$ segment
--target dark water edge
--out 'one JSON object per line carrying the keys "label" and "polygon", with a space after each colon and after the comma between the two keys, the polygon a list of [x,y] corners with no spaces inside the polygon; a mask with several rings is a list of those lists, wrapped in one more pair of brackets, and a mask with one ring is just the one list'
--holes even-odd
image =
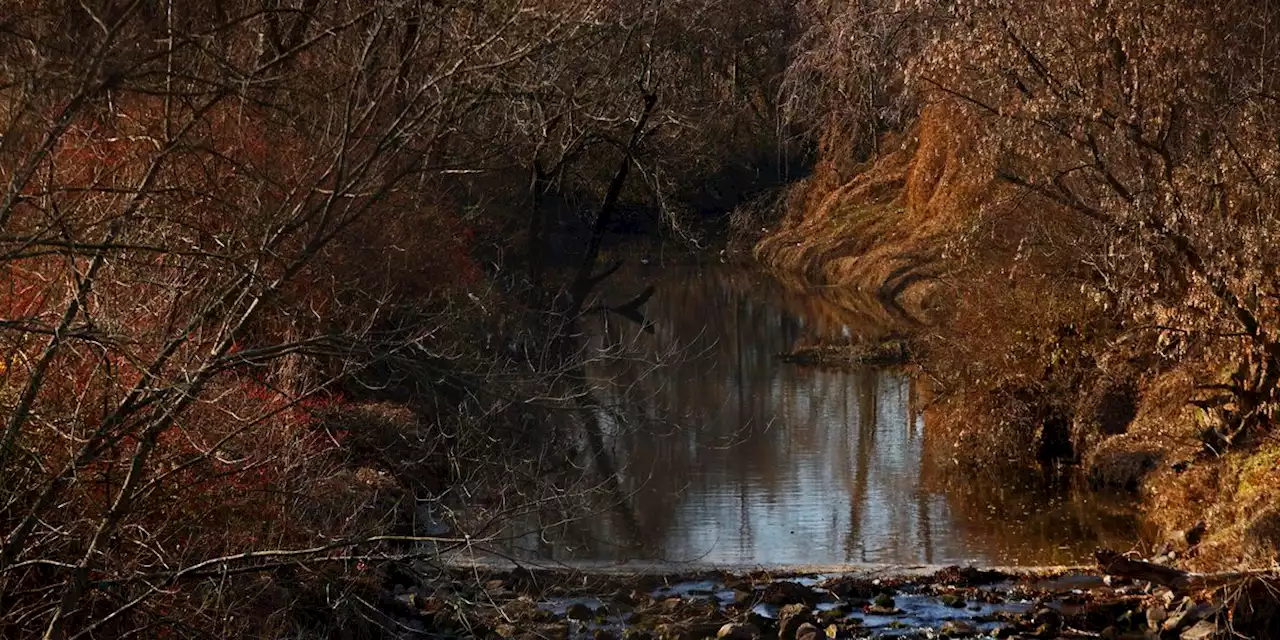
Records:
{"label": "dark water edge", "polygon": [[727,265],[636,266],[609,280],[606,303],[623,303],[651,284],[656,291],[644,308],[653,334],[622,318],[605,316],[589,329],[588,348],[600,358],[588,368],[604,450],[592,457],[587,441],[580,442],[584,469],[602,461],[620,480],[615,490],[584,497],[576,511],[535,512],[511,522],[496,546],[520,560],[602,566],[653,565],[738,567],[947,565],[1028,566],[1085,564],[1096,546],[1130,547],[1140,536],[1129,505],[1108,504],[1086,493],[1048,492],[1038,485],[949,478],[931,463],[933,443],[919,407],[920,388],[909,375],[893,369],[863,368],[841,371],[803,367],[782,362],[777,356],[811,344],[850,342],[882,331],[873,312],[859,317],[826,302],[820,292],[796,291],[753,269]]}
{"label": "dark water edge", "polygon": [[[1179,596],[1163,588],[1078,572],[1029,571],[1003,572],[956,567],[899,574],[870,571],[820,573],[715,571],[671,574],[601,574],[574,570],[547,571],[524,567],[503,571],[471,566],[414,586],[397,586],[390,607],[406,628],[425,627],[427,620],[438,629],[462,628],[462,637],[615,638],[656,640],[660,638],[926,638],[953,637],[1036,638],[1127,638],[1174,637],[1203,639],[1217,636],[1227,623],[1223,601]],[[448,605],[454,595],[465,599],[467,606],[457,610]]]}

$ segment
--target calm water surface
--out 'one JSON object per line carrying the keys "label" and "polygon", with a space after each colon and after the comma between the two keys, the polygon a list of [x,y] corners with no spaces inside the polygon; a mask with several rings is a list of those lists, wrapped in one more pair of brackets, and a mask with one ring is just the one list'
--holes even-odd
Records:
{"label": "calm water surface", "polygon": [[649,560],[740,565],[878,563],[1060,564],[1084,561],[1097,544],[1128,546],[1137,539],[1129,519],[1081,497],[1043,495],[1016,487],[948,480],[933,467],[928,425],[919,412],[916,383],[903,373],[869,368],[845,373],[784,364],[776,356],[807,343],[844,340],[866,330],[815,295],[786,290],[766,275],[741,268],[651,268],[613,279],[609,297],[620,303],[652,283],[657,291],[644,308],[655,329],[650,335],[615,317],[592,328],[592,348],[598,351],[625,346],[634,357],[603,361],[589,370],[601,409],[605,464],[617,471],[620,485],[593,515],[512,541],[509,552],[563,561]]}

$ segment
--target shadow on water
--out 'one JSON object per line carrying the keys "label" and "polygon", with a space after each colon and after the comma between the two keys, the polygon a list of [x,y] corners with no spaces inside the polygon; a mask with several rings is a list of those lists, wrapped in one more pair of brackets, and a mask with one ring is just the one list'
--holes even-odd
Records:
{"label": "shadow on water", "polygon": [[508,553],[559,561],[651,560],[736,565],[883,563],[1068,564],[1084,560],[1097,544],[1123,544],[1135,537],[1133,521],[1081,496],[1047,495],[1031,489],[970,481],[951,483],[930,467],[928,430],[916,408],[917,384],[905,374],[870,368],[846,372],[784,365],[776,356],[809,342],[849,340],[879,330],[812,295],[785,288],[764,274],[733,267],[682,267],[629,272],[609,281],[621,301],[651,283],[657,291],[644,309],[655,328],[651,335],[618,318],[603,318],[590,331],[589,348],[598,353],[625,349],[629,358],[603,358],[587,369],[596,416],[582,465],[618,478],[606,484],[608,499],[577,519],[559,523],[561,515],[533,514],[528,522],[514,523],[513,530],[544,530],[510,540]]}

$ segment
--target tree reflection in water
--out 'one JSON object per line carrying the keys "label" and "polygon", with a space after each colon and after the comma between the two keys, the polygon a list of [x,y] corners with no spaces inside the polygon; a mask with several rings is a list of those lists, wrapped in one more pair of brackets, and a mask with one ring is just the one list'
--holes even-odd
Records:
{"label": "tree reflection in water", "polygon": [[[589,371],[599,411],[606,468],[617,470],[619,488],[587,516],[511,542],[510,551],[562,560],[658,560],[735,565],[881,563],[1059,564],[1080,561],[1107,537],[1132,542],[1133,528],[1125,516],[1108,516],[1085,499],[1052,498],[1015,487],[966,482],[951,484],[928,467],[926,425],[914,408],[915,382],[901,373],[872,369],[842,372],[782,364],[776,356],[807,342],[844,340],[877,330],[874,316],[854,317],[816,295],[789,291],[763,274],[736,267],[664,269],[619,275],[611,284],[621,300],[652,282],[658,289],[644,310],[656,328],[652,336],[616,319],[603,319],[590,331],[593,350],[624,344],[635,357],[604,360]],[[526,531],[538,527],[536,522],[523,522]]]}

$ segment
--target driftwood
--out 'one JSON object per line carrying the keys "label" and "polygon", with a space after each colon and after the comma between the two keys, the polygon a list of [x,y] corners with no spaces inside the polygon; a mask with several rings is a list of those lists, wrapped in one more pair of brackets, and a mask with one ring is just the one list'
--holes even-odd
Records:
{"label": "driftwood", "polygon": [[1188,572],[1144,561],[1131,559],[1110,549],[1098,549],[1095,553],[1095,558],[1103,572],[1110,575],[1149,582],[1167,587],[1176,592],[1211,589],[1249,578],[1277,579],[1275,572],[1267,570],[1236,572],[1228,572],[1204,574]]}
{"label": "driftwood", "polygon": [[1098,549],[1095,553],[1095,557],[1102,571],[1106,574],[1125,578],[1141,580],[1158,584],[1180,591],[1188,588],[1191,583],[1191,573],[1148,562],[1130,559],[1110,549]]}

